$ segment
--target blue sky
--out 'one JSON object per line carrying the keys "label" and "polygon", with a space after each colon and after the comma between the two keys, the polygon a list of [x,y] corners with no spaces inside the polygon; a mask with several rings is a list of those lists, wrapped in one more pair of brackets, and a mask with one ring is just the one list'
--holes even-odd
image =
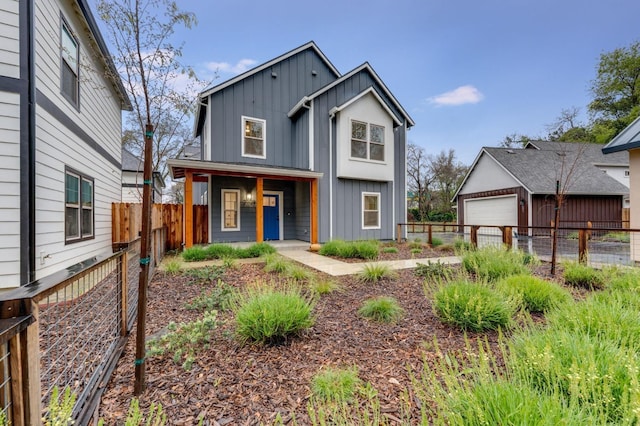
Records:
{"label": "blue sky", "polygon": [[184,42],[184,62],[194,67],[200,77],[211,78],[218,69],[218,83],[312,40],[343,74],[365,62],[369,62],[417,124],[409,133],[409,140],[433,154],[453,147],[460,162],[470,164],[482,146],[496,146],[508,133],[545,136],[545,126],[554,121],[563,108],[581,107],[583,121],[587,120],[586,107],[590,99],[589,87],[596,74],[596,66],[601,53],[629,45],[640,38],[640,2],[633,0],[459,0],[328,0],[318,1],[178,0],[179,7],[196,13],[199,23],[194,29],[178,31],[174,42]]}

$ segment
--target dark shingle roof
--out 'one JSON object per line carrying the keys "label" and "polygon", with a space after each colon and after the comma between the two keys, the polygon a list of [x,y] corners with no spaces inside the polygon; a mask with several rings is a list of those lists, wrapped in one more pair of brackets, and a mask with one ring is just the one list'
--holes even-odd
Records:
{"label": "dark shingle roof", "polygon": [[143,163],[142,159],[137,157],[125,148],[122,148],[122,171],[132,171],[137,172],[135,171],[143,172]]}
{"label": "dark shingle roof", "polygon": [[534,148],[522,149],[484,147],[484,151],[499,163],[525,187],[532,193],[545,194],[551,194],[555,192],[555,183],[558,179],[562,186],[566,186],[566,194],[617,195],[629,194],[629,189],[624,185],[602,171],[596,165],[621,166],[628,165],[628,156],[626,152],[620,153],[625,155],[605,156],[601,152],[602,145],[594,144],[547,142],[533,142]]}

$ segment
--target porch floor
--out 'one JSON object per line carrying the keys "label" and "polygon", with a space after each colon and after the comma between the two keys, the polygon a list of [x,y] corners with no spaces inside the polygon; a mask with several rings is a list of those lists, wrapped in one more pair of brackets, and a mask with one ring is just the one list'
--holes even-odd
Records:
{"label": "porch floor", "polygon": [[[356,263],[348,263],[314,253],[309,251],[309,243],[297,240],[284,240],[282,241],[267,241],[270,245],[274,246],[281,255],[312,268],[328,274],[334,276],[350,275],[359,273],[366,265],[373,264],[382,264],[387,265],[392,269],[400,269],[415,268],[418,263],[437,262],[445,264],[457,264],[461,262],[458,256],[451,256],[435,258],[411,259]],[[252,241],[247,243],[232,243],[237,247],[246,247],[254,243]]]}

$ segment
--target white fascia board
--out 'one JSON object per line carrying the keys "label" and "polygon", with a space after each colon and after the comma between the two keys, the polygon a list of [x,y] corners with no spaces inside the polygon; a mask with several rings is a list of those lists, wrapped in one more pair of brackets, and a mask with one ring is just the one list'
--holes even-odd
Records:
{"label": "white fascia board", "polygon": [[335,107],[330,110],[330,114],[333,115],[338,112],[346,108],[352,104],[358,101],[362,98],[368,94],[372,94],[387,113],[393,119],[394,123],[398,126],[402,125],[402,121],[395,115],[379,95],[373,87],[369,87],[369,88],[355,96],[343,104],[339,106]]}

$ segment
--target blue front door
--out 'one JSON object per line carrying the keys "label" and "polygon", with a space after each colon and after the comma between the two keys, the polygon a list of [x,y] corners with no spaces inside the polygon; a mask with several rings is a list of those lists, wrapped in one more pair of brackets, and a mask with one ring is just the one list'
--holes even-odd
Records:
{"label": "blue front door", "polygon": [[280,227],[279,206],[279,195],[273,194],[269,194],[263,196],[263,224],[264,240],[279,240],[280,236],[279,231]]}

